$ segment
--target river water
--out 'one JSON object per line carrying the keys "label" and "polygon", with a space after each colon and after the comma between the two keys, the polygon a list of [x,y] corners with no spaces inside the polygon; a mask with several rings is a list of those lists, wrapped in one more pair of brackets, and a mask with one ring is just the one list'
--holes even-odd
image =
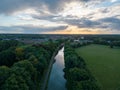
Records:
{"label": "river water", "polygon": [[53,65],[50,75],[49,81],[48,82],[48,86],[47,90],[66,90],[65,86],[66,80],[64,78],[64,74],[63,70],[65,66],[64,65],[64,47],[60,50],[59,51],[55,58],[56,61],[55,62]]}

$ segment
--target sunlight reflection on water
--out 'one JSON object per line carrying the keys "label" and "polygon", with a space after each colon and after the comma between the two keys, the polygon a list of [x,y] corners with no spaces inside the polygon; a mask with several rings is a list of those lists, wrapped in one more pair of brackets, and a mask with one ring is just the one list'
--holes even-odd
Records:
{"label": "sunlight reflection on water", "polygon": [[56,61],[55,62],[53,65],[50,76],[48,84],[48,89],[46,90],[66,90],[65,86],[66,80],[64,78],[64,74],[63,70],[65,66],[64,65],[64,47],[60,50],[59,51],[55,58]]}

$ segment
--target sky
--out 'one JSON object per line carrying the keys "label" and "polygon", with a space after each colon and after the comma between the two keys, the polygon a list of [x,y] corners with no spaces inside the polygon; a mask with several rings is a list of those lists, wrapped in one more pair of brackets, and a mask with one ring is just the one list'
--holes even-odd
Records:
{"label": "sky", "polygon": [[120,0],[0,0],[0,33],[16,33],[35,34],[120,34]]}

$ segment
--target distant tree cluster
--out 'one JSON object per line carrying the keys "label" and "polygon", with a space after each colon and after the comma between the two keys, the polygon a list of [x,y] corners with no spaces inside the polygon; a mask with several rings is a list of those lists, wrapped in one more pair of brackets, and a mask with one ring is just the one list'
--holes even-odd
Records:
{"label": "distant tree cluster", "polygon": [[105,40],[99,39],[95,39],[94,42],[95,44],[108,45],[109,45],[109,42]]}
{"label": "distant tree cluster", "polygon": [[113,40],[115,41],[111,40],[107,40],[99,39],[95,39],[94,42],[94,44],[107,45],[111,47],[109,48],[114,48],[112,47],[116,46],[120,47],[120,41],[118,40]]}
{"label": "distant tree cluster", "polygon": [[89,42],[71,42],[70,45],[72,48],[76,48],[84,46],[92,44]]}
{"label": "distant tree cluster", "polygon": [[16,47],[19,43],[18,41],[14,40],[7,40],[9,41],[6,40],[4,41],[0,41],[0,52],[1,52],[8,49],[12,47]]}
{"label": "distant tree cluster", "polygon": [[[50,59],[57,46],[59,45],[59,42],[51,42],[53,41],[46,42],[42,44],[34,45],[20,45],[16,44],[16,42],[12,44],[11,42],[10,45],[5,44],[6,43],[9,43],[9,41],[4,41],[6,42],[4,44],[1,42],[3,44],[0,44],[2,47],[5,47],[2,49],[1,47],[0,56],[0,90],[37,90],[39,85],[39,89],[40,87],[40,82],[43,76],[43,74],[47,68],[51,59]],[[2,46],[2,45],[6,45],[4,46]]]}
{"label": "distant tree cluster", "polygon": [[114,41],[112,42],[113,46],[119,46],[120,48],[120,41]]}
{"label": "distant tree cluster", "polygon": [[64,55],[65,59],[65,67],[64,71],[65,73],[65,77],[67,81],[66,85],[68,90],[100,90],[100,88],[97,83],[95,79],[91,74],[89,70],[87,69],[85,61],[79,56],[77,54],[72,47],[69,46],[71,45],[65,45]]}

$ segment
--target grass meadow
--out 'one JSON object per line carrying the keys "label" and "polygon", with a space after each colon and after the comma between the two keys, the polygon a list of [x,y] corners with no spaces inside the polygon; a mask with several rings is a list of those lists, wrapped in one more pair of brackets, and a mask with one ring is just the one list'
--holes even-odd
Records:
{"label": "grass meadow", "polygon": [[87,65],[87,66],[91,72],[98,82],[101,87],[101,90],[120,90],[120,48],[110,48],[109,46],[99,45],[91,45],[82,47],[76,49],[76,51],[85,61]]}

